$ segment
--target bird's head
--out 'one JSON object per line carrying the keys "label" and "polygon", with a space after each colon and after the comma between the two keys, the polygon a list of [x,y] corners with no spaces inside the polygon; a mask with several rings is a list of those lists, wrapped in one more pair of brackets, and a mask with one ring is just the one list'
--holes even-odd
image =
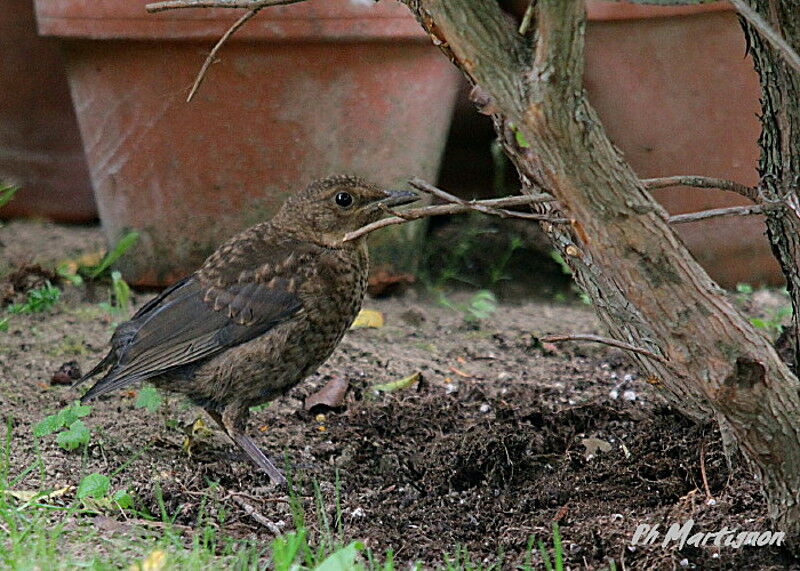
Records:
{"label": "bird's head", "polygon": [[385,215],[385,207],[395,207],[416,201],[418,197],[415,193],[405,190],[385,190],[361,178],[350,176],[334,176],[318,180],[288,199],[273,219],[272,224],[294,232],[300,232],[309,239],[331,247],[342,246],[343,239],[346,234],[378,220]]}

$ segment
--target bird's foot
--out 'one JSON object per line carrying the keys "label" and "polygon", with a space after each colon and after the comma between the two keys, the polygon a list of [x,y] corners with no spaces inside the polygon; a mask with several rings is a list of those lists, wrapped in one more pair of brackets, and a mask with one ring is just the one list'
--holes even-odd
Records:
{"label": "bird's foot", "polygon": [[238,418],[232,418],[226,413],[221,414],[215,410],[211,409],[206,409],[209,415],[215,420],[231,439],[236,444],[243,450],[254,464],[268,475],[273,485],[283,490],[288,488],[287,481],[281,470],[279,470],[253,440],[239,428]]}

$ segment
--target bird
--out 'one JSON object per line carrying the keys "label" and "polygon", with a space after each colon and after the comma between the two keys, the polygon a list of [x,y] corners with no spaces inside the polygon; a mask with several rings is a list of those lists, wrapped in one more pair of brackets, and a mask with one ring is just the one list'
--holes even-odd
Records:
{"label": "bird", "polygon": [[197,270],[170,286],[114,330],[107,355],[75,384],[105,373],[80,399],[82,404],[112,391],[146,380],[162,390],[182,394],[205,411],[275,485],[285,485],[285,477],[245,431],[250,408],[270,401],[291,389],[327,360],[359,312],[366,292],[369,261],[365,235],[345,242],[345,234],[381,219],[389,209],[416,201],[419,196],[408,190],[387,190],[356,176],[338,175],[318,180],[288,198],[272,218],[239,233],[219,246]]}

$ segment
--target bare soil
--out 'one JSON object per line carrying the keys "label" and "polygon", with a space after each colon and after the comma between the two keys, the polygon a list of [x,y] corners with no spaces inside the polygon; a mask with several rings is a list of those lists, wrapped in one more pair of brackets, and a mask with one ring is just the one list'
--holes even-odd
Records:
{"label": "bare soil", "polygon": [[[379,554],[392,547],[396,562],[422,561],[426,568],[443,564],[442,555],[465,547],[475,562],[509,568],[522,563],[531,535],[550,543],[553,523],[558,523],[569,568],[606,569],[613,558],[617,569],[800,569],[786,549],[777,547],[674,547],[630,545],[637,524],[679,524],[692,517],[697,531],[770,529],[764,502],[749,470],[738,461],[728,468],[717,431],[691,423],[669,408],[621,351],[593,344],[542,345],[537,338],[549,333],[600,332],[592,311],[584,305],[534,301],[503,305],[478,327],[464,323],[463,316],[410,292],[399,298],[367,301],[364,306],[384,313],[384,327],[350,331],[330,361],[289,395],[254,413],[249,432],[277,459],[283,454],[310,528],[317,531],[336,519],[337,488],[345,538],[361,540]],[[84,371],[102,356],[112,330],[111,317],[96,305],[108,297],[107,289],[65,286],[61,302],[48,314],[11,315],[8,332],[0,332],[0,411],[13,428],[11,474],[17,474],[41,455],[46,470],[28,475],[25,488],[74,486],[83,474],[94,471],[108,474],[130,461],[112,480],[113,489],[130,488],[140,509],[159,514],[156,487],[189,541],[202,506],[212,499],[227,509],[221,533],[269,542],[276,531],[294,528],[287,496],[268,487],[268,483],[209,422],[209,432],[197,435],[186,453],[186,428],[204,413],[171,396],[154,414],[134,407],[135,391],[122,391],[100,400],[85,420],[94,433],[87,450],[66,452],[49,436],[38,441],[30,436],[32,425],[78,396],[76,389],[50,383],[61,364],[75,359]],[[6,270],[35,261],[44,265],[101,246],[99,229],[16,222],[0,228]],[[303,401],[334,376],[345,377],[350,386],[344,405],[334,410],[304,410]],[[137,532],[138,524],[117,511],[84,517],[70,524],[96,526],[100,537]],[[405,389],[377,393],[371,387],[420,371],[422,380]],[[317,510],[316,485],[323,499],[324,510]],[[140,305],[152,294],[140,293],[134,299]],[[88,547],[65,545],[66,550],[84,550]]]}

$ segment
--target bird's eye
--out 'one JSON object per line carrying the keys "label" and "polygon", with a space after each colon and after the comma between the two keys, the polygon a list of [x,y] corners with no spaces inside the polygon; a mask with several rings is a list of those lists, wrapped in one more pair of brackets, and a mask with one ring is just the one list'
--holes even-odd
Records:
{"label": "bird's eye", "polygon": [[351,194],[347,192],[338,192],[335,197],[335,203],[342,208],[346,208],[350,206],[353,202],[353,198]]}

